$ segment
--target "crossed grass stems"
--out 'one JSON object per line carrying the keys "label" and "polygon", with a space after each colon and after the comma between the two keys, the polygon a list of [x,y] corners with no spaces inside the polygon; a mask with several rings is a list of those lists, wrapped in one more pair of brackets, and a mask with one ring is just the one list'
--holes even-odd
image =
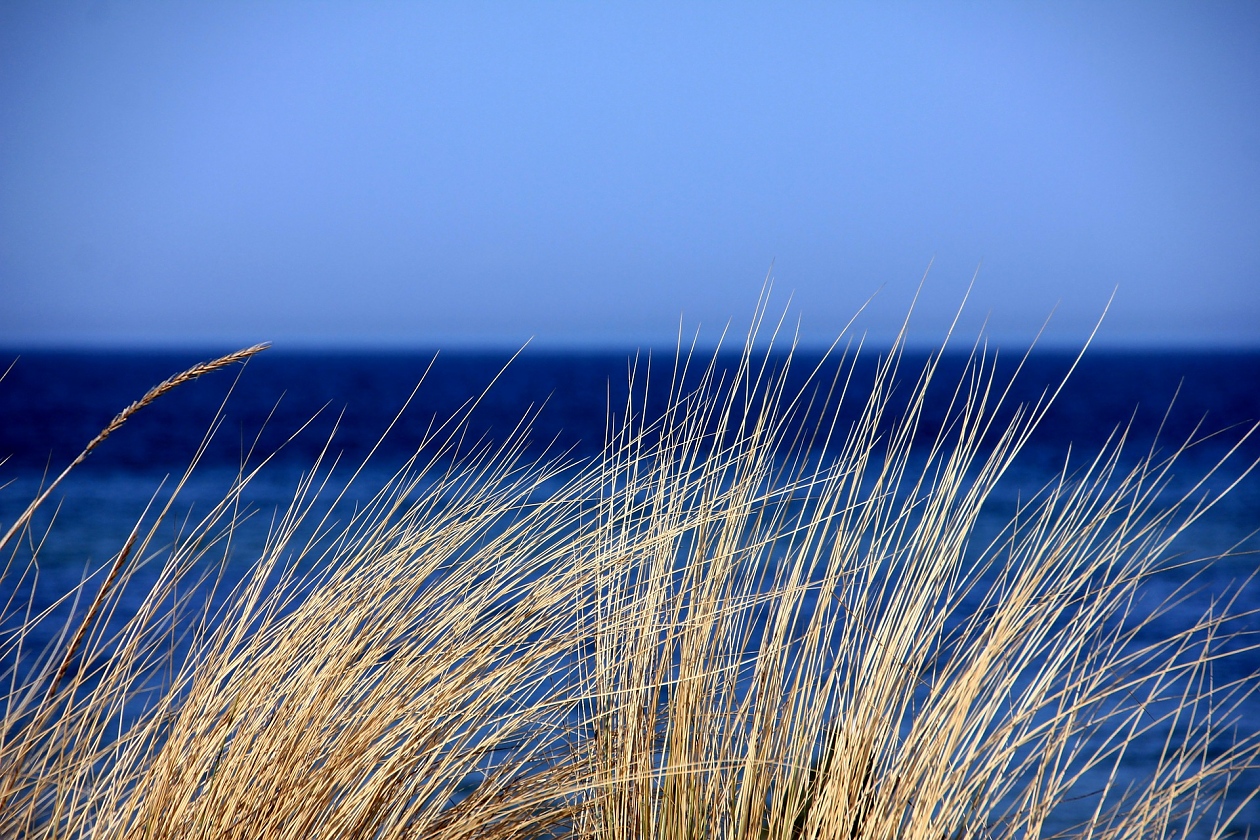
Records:
{"label": "crossed grass stems", "polygon": [[[1156,606],[1143,601],[1143,582],[1172,563],[1170,544],[1224,494],[1207,483],[1255,428],[1194,486],[1169,502],[1171,468],[1193,439],[1169,453],[1129,457],[1123,428],[1096,454],[1022,502],[1006,526],[980,546],[984,504],[1058,392],[1049,388],[1037,404],[1011,406],[993,354],[975,345],[939,428],[924,419],[927,388],[939,388],[939,353],[908,378],[902,369],[904,331],[869,383],[856,383],[855,350],[832,348],[840,364],[811,371],[806,387],[789,388],[790,356],[757,349],[764,306],[734,370],[679,351],[663,415],[646,417],[648,376],[632,366],[633,388],[598,457],[586,463],[527,453],[529,416],[502,446],[468,440],[465,422],[476,401],[429,435],[413,457],[365,504],[347,513],[331,483],[335,459],[327,448],[274,521],[248,575],[228,584],[224,571],[246,511],[246,491],[268,459],[242,470],[226,498],[166,546],[157,537],[197,459],[157,510],[147,511],[112,561],[40,615],[17,595],[36,573],[40,542],[31,518],[65,473],[43,491],[6,535],[3,723],[0,739],[0,834],[39,837],[702,838],[966,838],[1227,836],[1250,799],[1229,787],[1260,764],[1260,740],[1231,726],[1257,681],[1214,679],[1219,660],[1254,650],[1236,588],[1214,595],[1198,622],[1152,644],[1142,635],[1190,594],[1186,586]],[[261,345],[196,367],[160,385],[114,420],[72,467],[137,411],[181,382],[249,358]],[[67,602],[72,616],[48,649],[29,652],[27,640]],[[122,606],[143,568],[149,580],[132,612]],[[1140,752],[1146,775],[1134,781],[1130,765]]]}

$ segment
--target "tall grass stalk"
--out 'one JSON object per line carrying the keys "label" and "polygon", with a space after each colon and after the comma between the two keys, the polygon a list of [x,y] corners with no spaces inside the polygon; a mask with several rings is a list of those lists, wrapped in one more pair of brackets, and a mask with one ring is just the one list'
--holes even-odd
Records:
{"label": "tall grass stalk", "polygon": [[[166,546],[157,540],[174,502],[147,513],[114,559],[66,597],[72,618],[47,650],[31,651],[28,640],[56,614],[10,597],[0,658],[6,665],[0,752],[0,835],[42,837],[249,838],[374,837],[651,839],[967,838],[1227,836],[1248,796],[1225,796],[1237,776],[1260,765],[1260,742],[1229,727],[1258,681],[1217,682],[1214,663],[1249,650],[1247,614],[1223,592],[1194,625],[1151,643],[1151,623],[1179,597],[1153,607],[1141,601],[1144,583],[1170,563],[1170,544],[1220,497],[1198,486],[1168,499],[1170,472],[1189,440],[1170,454],[1128,458],[1124,432],[1024,502],[995,537],[980,524],[986,503],[1051,403],[1011,406],[993,354],[977,344],[960,379],[942,383],[938,354],[919,371],[904,371],[901,341],[881,359],[873,382],[856,383],[855,350],[834,349],[842,364],[813,370],[804,389],[789,389],[791,357],[760,349],[755,328],[735,370],[679,352],[664,414],[645,417],[647,378],[614,416],[603,455],[586,464],[529,455],[527,421],[503,445],[468,444],[462,417],[452,418],[363,506],[337,520],[319,500],[330,491],[331,453],[311,466],[241,583],[220,580],[258,465],[244,468],[225,499]],[[18,593],[37,567],[39,544],[28,513],[11,527],[3,591]],[[925,415],[929,388],[953,393],[944,419]],[[1133,782],[1131,752],[1146,750],[1140,781]],[[142,566],[153,583],[130,603]]]}

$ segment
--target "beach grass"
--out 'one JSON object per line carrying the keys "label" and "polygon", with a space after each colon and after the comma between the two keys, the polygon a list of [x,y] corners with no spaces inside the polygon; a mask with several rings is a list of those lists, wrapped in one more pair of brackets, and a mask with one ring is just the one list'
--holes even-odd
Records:
{"label": "beach grass", "polygon": [[[331,453],[311,466],[240,582],[221,576],[250,486],[268,462],[246,465],[221,503],[168,538],[177,492],[146,513],[117,555],[42,615],[16,595],[4,605],[0,835],[37,837],[294,838],[868,839],[1229,837],[1250,797],[1229,788],[1260,765],[1260,740],[1232,726],[1259,681],[1215,679],[1220,660],[1254,649],[1238,587],[1215,594],[1197,622],[1152,641],[1148,630],[1186,591],[1149,604],[1143,585],[1174,561],[1171,545],[1225,492],[1207,479],[1170,496],[1171,472],[1192,439],[1134,455],[1121,427],[1101,450],[1071,460],[996,530],[981,524],[986,504],[1046,412],[1060,382],[1035,404],[1011,405],[993,354],[977,343],[960,377],[942,382],[937,354],[915,371],[903,365],[904,332],[859,389],[852,345],[832,348],[840,364],[812,371],[804,388],[788,388],[791,355],[771,353],[781,323],[764,323],[764,307],[733,371],[685,349],[673,360],[666,411],[649,417],[643,371],[626,405],[612,406],[604,453],[584,462],[532,453],[526,420],[504,443],[468,441],[462,414],[433,430],[415,456],[350,513],[320,501],[335,493]],[[5,536],[5,592],[19,593],[38,567],[40,538],[30,519],[49,486]],[[35,629],[55,619],[66,624],[47,649],[29,650]],[[925,416],[926,393],[943,388],[952,395],[945,417]],[[253,348],[193,370],[206,373],[257,351]]]}

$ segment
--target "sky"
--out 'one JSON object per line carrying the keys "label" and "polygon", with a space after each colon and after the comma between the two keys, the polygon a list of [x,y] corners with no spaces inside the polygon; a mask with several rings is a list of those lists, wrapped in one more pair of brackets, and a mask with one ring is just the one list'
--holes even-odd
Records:
{"label": "sky", "polygon": [[1105,346],[1260,346],[1260,3],[371,3],[11,2],[0,5],[0,346],[228,346],[270,340],[278,347],[372,348],[509,346],[620,347],[665,344],[698,328],[704,342],[745,328],[768,277],[774,313],[790,305],[789,324],[805,344],[829,342],[863,306],[856,329],[883,341],[896,332],[916,295],[911,339],[938,341],[970,289],[960,328],[1010,344],[1027,344],[1049,318],[1043,345],[1081,343],[1115,296],[1096,339]]}

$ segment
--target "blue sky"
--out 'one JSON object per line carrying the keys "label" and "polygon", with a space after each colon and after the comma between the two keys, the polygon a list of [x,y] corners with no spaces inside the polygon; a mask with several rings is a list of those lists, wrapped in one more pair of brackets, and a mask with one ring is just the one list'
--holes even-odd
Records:
{"label": "blue sky", "polygon": [[0,6],[0,345],[227,345],[271,339],[281,346],[513,346],[531,337],[544,346],[669,343],[682,320],[711,338],[728,322],[741,329],[769,272],[781,303],[790,293],[806,342],[827,340],[876,291],[860,327],[886,339],[931,264],[915,322],[918,338],[934,341],[979,269],[964,325],[1007,343],[1026,343],[1051,311],[1050,343],[1079,343],[1118,288],[1100,337],[1105,345],[1260,345],[1260,6],[1253,3],[451,4],[363,3],[24,3]]}

